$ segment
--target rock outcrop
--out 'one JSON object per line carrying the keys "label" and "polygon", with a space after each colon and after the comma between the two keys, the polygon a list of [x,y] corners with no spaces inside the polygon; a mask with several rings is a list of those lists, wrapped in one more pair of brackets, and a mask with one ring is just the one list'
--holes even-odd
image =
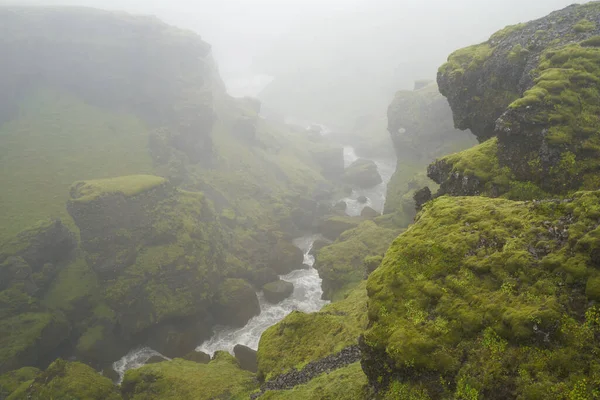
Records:
{"label": "rock outcrop", "polygon": [[361,188],[370,188],[382,183],[382,179],[376,164],[372,160],[360,159],[350,165],[344,172],[342,179],[348,184]]}
{"label": "rock outcrop", "polygon": [[[495,136],[498,142],[482,144],[482,148],[468,154],[478,158],[465,161],[460,157],[442,159],[448,166],[433,169],[451,171],[451,174],[432,172],[431,177],[444,187],[447,178],[475,182],[466,184],[462,193],[467,194],[473,190],[485,195],[496,196],[504,194],[513,199],[526,199],[546,197],[550,194],[562,194],[572,190],[597,188],[597,133],[599,127],[600,95],[595,87],[600,79],[600,51],[598,44],[600,7],[596,1],[581,6],[575,5],[535,21],[509,27],[493,35],[487,42],[459,50],[450,56],[447,63],[439,69],[438,78],[441,92],[446,96],[454,112],[455,123],[458,128],[471,130],[482,143]],[[454,182],[445,185],[457,187]]]}
{"label": "rock outcrop", "polygon": [[257,352],[254,350],[246,346],[238,344],[234,348],[234,353],[235,357],[238,361],[241,369],[255,373],[257,372]]}
{"label": "rock outcrop", "polygon": [[266,284],[262,287],[263,293],[267,301],[274,304],[278,303],[284,300],[289,297],[293,293],[294,287],[292,283],[281,280],[277,280]]}

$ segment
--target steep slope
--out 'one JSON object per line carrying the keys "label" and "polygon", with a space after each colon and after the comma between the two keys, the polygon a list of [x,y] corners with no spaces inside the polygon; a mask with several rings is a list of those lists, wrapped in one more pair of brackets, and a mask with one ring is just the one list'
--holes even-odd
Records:
{"label": "steep slope", "polygon": [[171,27],[154,18],[82,8],[0,7],[0,49],[7,57],[0,78],[0,155],[3,211],[0,215],[0,372],[26,365],[46,366],[56,355],[73,355],[98,367],[118,358],[132,346],[145,343],[173,357],[185,354],[210,335],[216,323],[242,325],[260,310],[253,285],[259,287],[263,276],[302,268],[302,252],[291,244],[291,238],[312,227],[330,211],[330,196],[338,187],[324,176],[335,178],[343,168],[342,150],[316,138],[309,139],[282,126],[273,126],[260,117],[260,103],[252,99],[233,99],[227,95],[211,56],[210,46],[194,33]]}
{"label": "steep slope", "polygon": [[430,177],[442,185],[441,193],[465,194],[506,195],[511,198],[539,198],[546,193],[563,194],[581,189],[596,189],[598,185],[598,134],[600,127],[598,106],[600,99],[597,86],[600,79],[598,38],[600,34],[600,2],[591,2],[582,6],[574,5],[536,21],[508,27],[492,36],[487,42],[459,50],[450,56],[447,63],[439,69],[438,80],[441,92],[447,97],[453,110],[456,127],[463,129],[470,129],[481,142],[497,136],[497,142],[484,143],[477,149],[441,160],[430,168]]}

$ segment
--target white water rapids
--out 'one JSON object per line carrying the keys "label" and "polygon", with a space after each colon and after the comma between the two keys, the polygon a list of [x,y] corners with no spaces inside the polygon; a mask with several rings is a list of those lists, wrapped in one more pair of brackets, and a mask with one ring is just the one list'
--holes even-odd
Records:
{"label": "white water rapids", "polygon": [[[261,313],[253,318],[243,328],[216,327],[214,336],[201,344],[195,349],[212,355],[216,350],[225,350],[232,353],[235,345],[242,344],[256,350],[262,333],[271,326],[279,322],[292,311],[314,312],[318,311],[328,302],[321,299],[322,292],[321,285],[322,281],[317,272],[313,267],[315,260],[313,256],[309,254],[315,240],[319,238],[319,235],[307,235],[294,240],[294,244],[304,252],[304,262],[309,268],[294,271],[286,275],[282,275],[281,279],[293,283],[294,287],[293,294],[285,300],[277,304],[268,303],[261,292],[257,293],[260,305]],[[373,160],[377,165],[380,174],[383,180],[381,184],[369,189],[355,189],[348,198],[341,199],[347,203],[346,213],[351,216],[358,216],[366,205],[381,213],[384,207],[387,185],[395,169],[395,160]],[[169,359],[146,346],[133,350],[113,364],[113,368],[120,376],[121,381],[127,370],[142,367],[153,355]],[[353,147],[347,146],[344,149],[345,168],[358,159]],[[368,200],[366,204],[360,204],[357,199],[361,196],[366,196]]]}

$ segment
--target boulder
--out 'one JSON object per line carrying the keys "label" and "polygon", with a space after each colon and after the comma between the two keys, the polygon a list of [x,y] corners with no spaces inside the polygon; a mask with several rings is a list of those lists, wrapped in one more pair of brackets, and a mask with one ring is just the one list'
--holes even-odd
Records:
{"label": "boulder", "polygon": [[365,206],[361,212],[361,216],[362,218],[371,219],[375,218],[381,215],[379,212],[368,206]]}
{"label": "boulder", "polygon": [[417,210],[421,209],[423,205],[432,199],[432,194],[429,188],[428,187],[424,187],[416,192],[415,193],[413,197]]}
{"label": "boulder", "polygon": [[319,228],[319,232],[326,238],[333,241],[337,239],[344,231],[357,227],[360,223],[361,219],[352,217],[338,216],[334,216],[321,221]]}
{"label": "boulder", "polygon": [[241,368],[251,372],[256,373],[258,369],[257,358],[257,352],[249,347],[239,344],[234,347],[234,354],[239,363]]}
{"label": "boulder", "polygon": [[248,276],[247,280],[254,286],[257,288],[260,288],[266,284],[275,281],[279,279],[279,275],[271,268],[266,267],[248,272]]}
{"label": "boulder", "polygon": [[233,327],[242,327],[253,317],[260,314],[260,308],[257,296],[254,290],[246,281],[239,279],[226,279],[220,286],[216,301],[215,313],[215,317],[218,323]]}
{"label": "boulder", "polygon": [[275,304],[280,302],[289,297],[293,293],[294,287],[292,283],[281,280],[276,281],[265,284],[262,288],[265,297],[268,302]]}
{"label": "boulder", "polygon": [[358,197],[357,200],[360,204],[366,204],[368,202],[368,198],[366,196],[362,195]]}
{"label": "boulder", "polygon": [[175,320],[160,324],[148,332],[146,343],[149,347],[170,358],[182,357],[195,349],[199,342],[209,339],[212,335],[213,317],[205,313],[200,313],[191,318],[185,318],[179,321]]}
{"label": "boulder", "polygon": [[347,203],[344,201],[340,201],[334,205],[334,210],[339,211],[346,211],[347,207]]}
{"label": "boulder", "polygon": [[211,358],[209,354],[199,351],[193,351],[182,357],[182,358],[186,360],[195,362],[201,364],[207,364],[210,362]]}
{"label": "boulder", "polygon": [[282,239],[277,241],[272,248],[269,260],[267,266],[279,274],[282,275],[289,273],[294,270],[303,269],[304,254],[302,250],[295,246],[291,242]]}
{"label": "boulder", "polygon": [[349,166],[344,172],[342,178],[345,183],[362,188],[368,188],[373,187],[383,182],[383,181],[378,171],[377,165],[372,160],[360,159]]}

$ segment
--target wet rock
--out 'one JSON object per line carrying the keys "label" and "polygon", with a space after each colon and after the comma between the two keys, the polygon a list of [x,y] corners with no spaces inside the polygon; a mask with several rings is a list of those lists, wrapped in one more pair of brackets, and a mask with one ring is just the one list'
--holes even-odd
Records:
{"label": "wet rock", "polygon": [[279,280],[279,275],[271,268],[264,267],[254,271],[254,270],[249,273],[247,278],[249,282],[255,286],[256,288],[260,288],[269,282],[273,282]]}
{"label": "wet rock", "polygon": [[191,361],[202,364],[207,364],[210,362],[211,358],[209,354],[199,351],[193,351],[182,357],[182,358],[186,360]]}
{"label": "wet rock", "polygon": [[254,290],[246,281],[239,279],[227,279],[220,287],[216,302],[215,313],[215,317],[218,323],[233,327],[242,327],[253,317],[260,314],[260,308],[257,296]]}
{"label": "wet rock", "polygon": [[357,200],[360,204],[365,204],[367,203],[369,199],[366,196],[362,195],[358,197]]}
{"label": "wet rock", "polygon": [[251,372],[256,373],[258,368],[257,361],[257,352],[249,347],[239,344],[234,347],[234,353],[235,357],[239,362],[241,368]]}
{"label": "wet rock", "polygon": [[102,370],[102,375],[107,378],[111,380],[113,383],[117,383],[119,381],[120,377],[119,373],[116,371],[111,367],[107,367]]}
{"label": "wet rock", "polygon": [[344,182],[362,188],[368,188],[373,187],[383,182],[383,181],[378,171],[377,165],[372,160],[360,159],[349,166],[344,172],[342,178]]}
{"label": "wet rock", "polygon": [[334,210],[341,211],[346,211],[347,207],[347,203],[345,201],[341,201],[337,203],[336,203],[334,207]]}
{"label": "wet rock", "polygon": [[181,357],[187,354],[194,349],[201,342],[210,338],[212,334],[213,318],[206,312],[187,318],[163,323],[153,328],[147,333],[148,337],[146,344],[160,353],[170,358]]}
{"label": "wet rock", "polygon": [[372,219],[377,217],[381,215],[379,212],[368,206],[365,206],[361,212],[361,217],[363,218]]}
{"label": "wet rock", "polygon": [[266,300],[273,304],[279,303],[289,297],[293,293],[294,287],[292,283],[281,280],[271,282],[264,285],[262,289]]}

